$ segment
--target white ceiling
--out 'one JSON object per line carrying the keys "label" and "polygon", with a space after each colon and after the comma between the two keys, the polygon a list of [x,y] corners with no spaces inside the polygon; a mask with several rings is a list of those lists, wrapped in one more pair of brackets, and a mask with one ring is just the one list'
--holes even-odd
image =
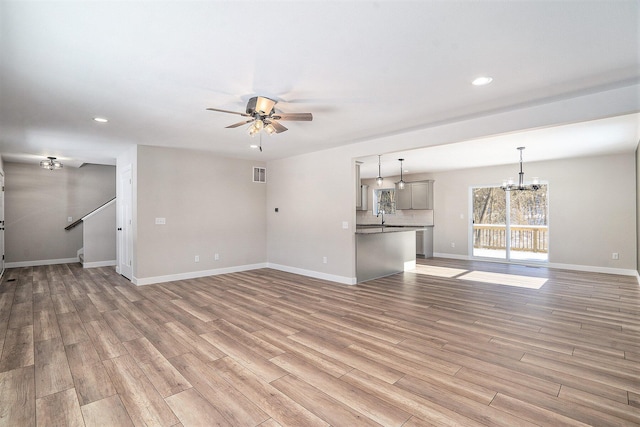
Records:
{"label": "white ceiling", "polygon": [[[139,2],[127,1],[0,1],[0,151],[6,161],[38,161],[52,154],[70,166],[86,163],[115,164],[116,155],[135,144],[141,144],[207,150],[231,157],[270,160],[352,143],[548,99],[557,99],[640,82],[640,7],[638,1],[614,1],[284,1]],[[518,161],[515,146],[526,145],[525,158],[536,159],[633,150],[638,142],[637,114],[602,121],[534,131],[525,134],[460,143],[469,150],[451,156],[452,146],[433,147],[426,160],[413,163],[437,168],[456,168]],[[225,129],[240,116],[206,111],[207,106],[243,112],[248,99],[257,94],[278,100],[277,109],[284,112],[313,112],[313,122],[283,122],[290,131],[263,139],[263,153],[248,147],[257,140],[250,138],[244,128]],[[481,88],[469,83],[479,75],[491,75],[495,82]],[[99,124],[91,119],[96,116],[109,118],[109,123]],[[384,153],[393,161],[402,155]],[[516,137],[529,139],[514,144]],[[418,172],[408,161],[407,169]]]}

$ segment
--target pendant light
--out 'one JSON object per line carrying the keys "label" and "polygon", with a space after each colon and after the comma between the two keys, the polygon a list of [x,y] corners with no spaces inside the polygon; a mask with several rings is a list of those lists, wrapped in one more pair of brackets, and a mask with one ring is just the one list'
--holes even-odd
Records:
{"label": "pendant light", "polygon": [[378,155],[379,159],[378,168],[378,175],[376,179],[376,182],[378,186],[382,186],[383,182],[383,178],[381,176],[381,155]]}
{"label": "pendant light", "polygon": [[532,178],[532,184],[525,185],[524,182],[523,162],[522,157],[522,152],[526,147],[519,147],[517,148],[520,152],[520,161],[519,163],[520,167],[518,183],[517,185],[514,183],[512,177],[507,180],[503,181],[503,185],[500,187],[505,191],[537,191],[540,187],[539,181],[537,177]]}
{"label": "pendant light", "polygon": [[400,162],[401,166],[400,170],[401,174],[400,180],[398,183],[398,187],[401,191],[402,190],[405,188],[405,183],[403,179],[403,170],[402,166],[404,159],[398,159]]}

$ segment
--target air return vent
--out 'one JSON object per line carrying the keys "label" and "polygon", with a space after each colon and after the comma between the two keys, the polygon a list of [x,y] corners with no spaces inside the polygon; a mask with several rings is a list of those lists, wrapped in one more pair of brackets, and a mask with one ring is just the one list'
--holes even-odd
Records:
{"label": "air return vent", "polygon": [[257,167],[253,167],[253,182],[264,183],[266,183],[266,168]]}

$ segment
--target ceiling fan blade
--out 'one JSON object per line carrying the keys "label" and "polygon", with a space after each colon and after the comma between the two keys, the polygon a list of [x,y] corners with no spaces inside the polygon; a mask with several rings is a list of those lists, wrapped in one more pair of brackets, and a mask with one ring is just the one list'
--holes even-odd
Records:
{"label": "ceiling fan blade", "polygon": [[299,121],[312,121],[313,119],[312,113],[279,113],[271,115],[274,120]]}
{"label": "ceiling fan blade", "polygon": [[256,112],[262,115],[266,115],[270,114],[274,107],[277,102],[271,99],[265,97],[257,96],[251,98],[248,102],[246,110],[247,114],[251,115]]}
{"label": "ceiling fan blade", "polygon": [[254,121],[254,119],[250,119],[250,120],[243,121],[236,123],[233,124],[226,127],[227,128],[234,128],[250,123]]}
{"label": "ceiling fan blade", "polygon": [[238,112],[220,109],[214,108],[206,108],[206,110],[219,112],[235,114],[247,117],[251,117],[251,115],[249,114]]}
{"label": "ceiling fan blade", "polygon": [[271,121],[270,125],[271,124],[274,127],[276,132],[274,133],[281,133],[288,130],[288,128],[287,128],[276,121]]}

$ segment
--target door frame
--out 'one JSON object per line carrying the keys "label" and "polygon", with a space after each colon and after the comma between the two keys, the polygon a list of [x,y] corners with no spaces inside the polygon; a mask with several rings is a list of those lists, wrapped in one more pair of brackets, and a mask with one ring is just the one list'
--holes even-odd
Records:
{"label": "door frame", "polygon": [[[474,254],[474,219],[473,190],[480,188],[499,188],[499,185],[473,185],[469,187],[468,198],[468,216],[469,220],[468,231],[468,253],[469,259],[475,259],[480,260],[521,264],[545,264],[549,262],[549,252],[547,252],[547,256],[545,260],[526,259],[512,259],[511,254],[511,191],[505,191],[505,206],[506,210],[505,215],[505,257],[485,257]],[[549,203],[549,183],[545,181],[540,183],[546,187],[546,191],[547,215],[546,219],[547,223],[547,234],[550,230]]]}
{"label": "door frame", "polygon": [[116,271],[131,281],[133,277],[133,185],[132,166],[129,164],[123,168],[118,177],[117,220],[117,264]]}

